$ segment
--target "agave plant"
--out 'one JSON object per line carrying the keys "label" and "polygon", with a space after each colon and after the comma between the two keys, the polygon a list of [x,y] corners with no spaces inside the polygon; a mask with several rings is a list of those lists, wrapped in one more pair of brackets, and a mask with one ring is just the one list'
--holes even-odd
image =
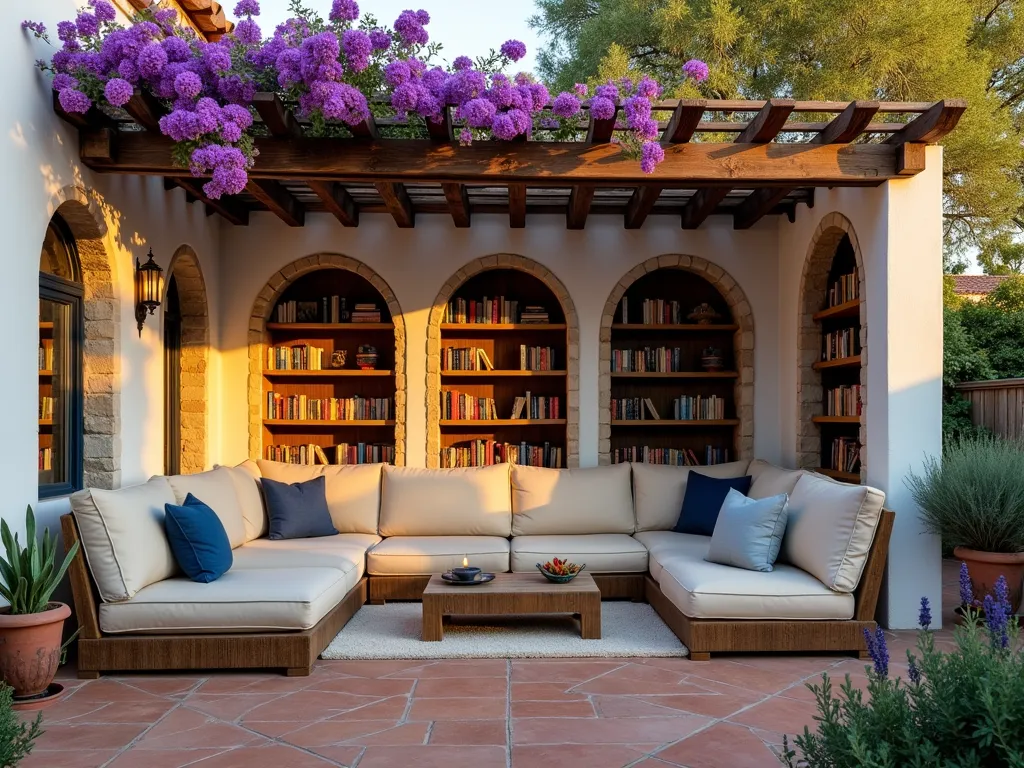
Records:
{"label": "agave plant", "polygon": [[67,553],[61,565],[57,568],[55,561],[57,542],[56,536],[51,537],[48,528],[44,530],[41,542],[37,542],[35,517],[31,506],[28,506],[26,516],[26,546],[22,547],[17,534],[13,535],[6,521],[0,521],[0,536],[6,553],[0,557],[0,596],[9,602],[11,615],[40,613],[46,610],[53,593],[63,577],[78,550],[79,544],[75,543]]}

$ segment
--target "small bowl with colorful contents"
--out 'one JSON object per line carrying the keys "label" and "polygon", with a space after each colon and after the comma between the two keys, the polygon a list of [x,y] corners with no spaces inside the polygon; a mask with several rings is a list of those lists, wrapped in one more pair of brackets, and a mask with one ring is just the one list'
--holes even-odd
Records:
{"label": "small bowl with colorful contents", "polygon": [[586,564],[578,565],[556,557],[542,565],[540,562],[536,564],[537,569],[542,573],[547,580],[556,583],[567,583],[573,580],[586,566]]}

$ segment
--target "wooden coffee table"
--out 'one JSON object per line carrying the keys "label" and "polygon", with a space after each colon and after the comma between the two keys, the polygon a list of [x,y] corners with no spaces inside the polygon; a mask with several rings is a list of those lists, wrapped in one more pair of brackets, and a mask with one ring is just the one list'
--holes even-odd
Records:
{"label": "wooden coffee table", "polygon": [[601,639],[601,594],[590,573],[584,572],[567,584],[556,584],[547,581],[539,572],[531,573],[498,573],[490,583],[473,586],[451,586],[438,575],[432,576],[422,595],[422,641],[440,641],[443,637],[443,620],[445,616],[462,615],[569,614],[578,615],[582,639]]}

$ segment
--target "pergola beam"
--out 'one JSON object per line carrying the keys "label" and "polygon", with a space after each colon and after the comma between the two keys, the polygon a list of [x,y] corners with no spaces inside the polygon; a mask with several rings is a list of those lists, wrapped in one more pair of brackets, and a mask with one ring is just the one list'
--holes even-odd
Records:
{"label": "pergola beam", "polygon": [[306,182],[310,188],[321,200],[327,211],[331,213],[346,227],[353,227],[358,226],[359,218],[359,210],[353,198],[342,185],[334,182],[310,180]]}
{"label": "pergola beam", "polygon": [[471,221],[469,200],[465,185],[457,183],[445,183],[441,185],[455,226],[459,228],[469,227]]}
{"label": "pergola beam", "polygon": [[288,137],[297,138],[303,136],[303,129],[291,112],[284,105],[276,93],[266,92],[259,92],[254,95],[253,104],[270,134],[277,137]]}
{"label": "pergola beam", "polygon": [[293,227],[300,227],[304,225],[305,208],[280,182],[267,179],[256,179],[250,178],[245,190],[264,205],[287,225]]}
{"label": "pergola beam", "polygon": [[[567,228],[573,230],[580,230],[584,229],[596,188],[592,185],[574,185],[571,189],[569,202],[566,213],[566,220]],[[614,132],[618,107],[609,119],[596,119],[590,113],[586,143],[593,145],[610,143]]]}
{"label": "pergola beam", "polygon": [[524,228],[526,224],[526,183],[511,183],[508,185],[509,215],[511,228]]}
{"label": "pergola beam", "polygon": [[947,99],[935,103],[926,111],[910,122],[900,131],[891,135],[886,143],[893,145],[899,145],[912,142],[919,143],[933,143],[938,141],[955,128],[967,106],[966,101],[962,99]]}
{"label": "pergola beam", "polygon": [[395,182],[378,182],[374,185],[399,228],[411,228],[415,226],[415,216],[412,204],[403,184]]}
{"label": "pergola beam", "polygon": [[[202,187],[205,180],[191,177],[174,177],[171,181],[195,199],[204,203],[208,213],[213,210],[231,224],[245,226],[249,224],[249,210],[232,199],[213,199],[207,196]],[[165,190],[169,180],[165,178]]]}

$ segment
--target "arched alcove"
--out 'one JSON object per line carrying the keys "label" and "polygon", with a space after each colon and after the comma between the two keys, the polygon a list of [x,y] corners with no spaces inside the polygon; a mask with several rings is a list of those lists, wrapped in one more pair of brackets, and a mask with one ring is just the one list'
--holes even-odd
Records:
{"label": "arched alcove", "polygon": [[[406,447],[407,390],[406,375],[406,331],[404,317],[394,293],[388,284],[372,269],[358,260],[343,255],[323,253],[298,259],[285,266],[270,277],[255,299],[251,312],[248,337],[249,361],[248,393],[249,415],[249,456],[255,460],[263,456],[265,405],[263,387],[267,345],[271,339],[267,326],[276,305],[288,289],[305,276],[319,270],[342,270],[352,274],[386,305],[385,310],[393,324],[394,349],[381,356],[393,363],[394,396],[393,394],[395,464],[401,466],[405,464]],[[347,364],[353,366],[355,349]],[[353,323],[353,330],[359,327]]]}
{"label": "arched alcove", "polygon": [[[693,303],[717,303],[722,317],[712,323],[723,327],[712,332],[725,335],[733,344],[724,364],[734,370],[732,393],[732,419],[739,423],[713,426],[735,428],[735,453],[740,458],[752,459],[754,426],[754,370],[753,361],[754,339],[754,322],[751,306],[740,286],[724,269],[700,257],[687,255],[668,254],[650,258],[627,272],[609,294],[601,319],[599,362],[599,464],[610,464],[612,460],[612,427],[611,408],[612,390],[613,328],[621,318],[620,301],[638,281],[649,281],[651,275],[670,270],[693,276]],[[693,308],[683,306],[682,322],[657,330],[665,343],[691,333],[699,333],[701,339],[714,338],[698,330],[684,328],[672,329],[673,325],[691,325],[695,322],[686,317]],[[641,307],[630,308],[630,319],[640,316]],[[622,327],[622,335],[614,338],[627,338],[630,330]],[[672,424],[664,429],[677,429]],[[726,310],[731,317],[725,318]]]}
{"label": "arched alcove", "polygon": [[[522,335],[512,344],[547,345],[556,346],[554,339],[558,338],[564,346],[564,362],[556,361],[556,365],[564,365],[565,423],[564,467],[579,467],[579,329],[577,311],[565,286],[549,269],[527,257],[511,254],[497,254],[474,259],[455,272],[440,289],[431,309],[427,332],[427,373],[426,388],[427,426],[426,455],[427,467],[439,467],[442,446],[441,407],[442,382],[441,359],[442,349],[448,341],[442,341],[442,327],[449,302],[465,287],[473,287],[473,281],[488,280],[485,273],[509,273],[509,280],[498,280],[494,285],[508,284],[510,291],[522,291],[524,304],[549,301],[550,329],[542,330],[538,328],[508,329],[507,333]],[[525,376],[521,378],[510,377],[504,388],[530,389],[530,381],[542,382],[540,392],[555,392],[554,378]],[[544,425],[536,425],[540,428],[531,435],[531,425],[524,425],[522,442],[544,441]],[[502,441],[519,425],[508,425],[510,430],[504,430],[504,425],[497,425],[497,440]],[[471,345],[474,331],[466,332],[467,343]],[[508,299],[519,300],[516,295],[507,295]],[[563,425],[551,425],[560,432]],[[529,288],[532,281],[540,290]],[[514,273],[520,273],[521,279],[515,279]],[[492,361],[497,369],[500,361]]]}
{"label": "arched alcove", "polygon": [[[825,442],[850,432],[850,424],[826,420],[824,406],[825,387],[858,382],[861,387],[861,415],[853,420],[852,431],[860,441],[860,471],[851,476],[842,472],[839,479],[852,480],[862,477],[866,467],[867,339],[864,262],[858,239],[850,220],[840,213],[832,212],[823,217],[811,239],[801,277],[797,335],[798,353],[796,451],[798,467],[824,469]],[[839,326],[859,328],[859,353],[855,364],[822,365],[822,335]],[[851,263],[856,269],[857,297],[856,301],[840,302],[830,309],[829,290],[839,272],[845,272],[847,268],[838,263]]]}

